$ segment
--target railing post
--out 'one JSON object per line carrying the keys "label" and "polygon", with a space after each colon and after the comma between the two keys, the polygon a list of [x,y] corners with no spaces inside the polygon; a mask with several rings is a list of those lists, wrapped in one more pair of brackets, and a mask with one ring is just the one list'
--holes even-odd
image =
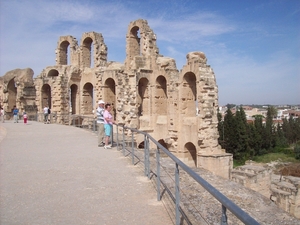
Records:
{"label": "railing post", "polygon": [[95,123],[96,125],[96,121],[93,117],[92,121],[93,125],[93,132],[96,132],[96,127]]}
{"label": "railing post", "polygon": [[[119,150],[119,141],[118,128],[119,126],[117,124],[116,128],[117,126],[117,135],[116,139],[117,143],[117,150]],[[124,127],[123,128],[124,130]]]}
{"label": "railing post", "polygon": [[149,145],[150,147],[149,141],[149,137],[146,138],[146,144],[145,142],[146,146],[147,158],[147,174],[149,180],[150,178],[150,152]]}
{"label": "railing post", "polygon": [[122,147],[124,157],[125,155],[125,137],[124,128],[123,131],[123,146]]}
{"label": "railing post", "polygon": [[175,173],[175,198],[176,202],[175,206],[176,218],[176,225],[180,225],[180,209],[179,211],[180,203],[180,199],[179,182],[179,170],[178,165],[176,162]]}
{"label": "railing post", "polygon": [[157,148],[156,155],[157,171],[157,200],[159,201],[161,200],[161,196],[160,187],[161,186],[160,181],[160,150],[158,146]]}
{"label": "railing post", "polygon": [[134,166],[134,133],[132,130],[132,163]]}
{"label": "railing post", "polygon": [[227,221],[226,208],[223,204],[222,206],[222,212],[221,221],[221,225],[227,225]]}
{"label": "railing post", "polygon": [[148,176],[147,169],[147,152],[146,139],[146,135],[144,135],[144,170],[145,176]]}

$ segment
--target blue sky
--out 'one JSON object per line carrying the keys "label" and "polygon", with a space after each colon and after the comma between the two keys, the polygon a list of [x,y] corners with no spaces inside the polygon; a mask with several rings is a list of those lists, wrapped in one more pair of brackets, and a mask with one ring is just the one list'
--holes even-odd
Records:
{"label": "blue sky", "polygon": [[70,35],[76,37],[79,43],[83,33],[93,31],[101,33],[108,48],[108,61],[125,62],[125,40],[128,26],[130,22],[139,19],[146,19],[157,37],[157,44],[161,54],[176,59],[178,71],[186,62],[186,53],[193,51],[201,51],[205,53],[209,64],[214,70],[219,91],[219,104],[224,105],[228,103],[239,104],[300,104],[300,0],[294,0],[163,0],[109,0],[69,0],[0,0],[0,76],[13,69],[30,67],[34,70],[35,76],[39,75],[44,68],[51,65],[55,65],[55,50],[59,36]]}

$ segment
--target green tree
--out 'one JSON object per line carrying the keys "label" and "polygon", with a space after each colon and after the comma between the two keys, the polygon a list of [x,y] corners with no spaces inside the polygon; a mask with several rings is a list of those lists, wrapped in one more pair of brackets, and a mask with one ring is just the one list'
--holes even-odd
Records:
{"label": "green tree", "polygon": [[236,112],[235,120],[236,122],[236,141],[235,158],[240,160],[244,160],[244,161],[249,158],[250,152],[249,141],[248,130],[248,126],[247,122],[246,115],[242,107],[240,107]]}
{"label": "green tree", "polygon": [[257,141],[253,141],[252,147],[253,147],[255,151],[255,155],[260,155],[266,153],[265,151],[267,150],[263,149],[263,137],[264,131],[263,120],[263,116],[261,115],[255,115],[254,118],[255,118],[254,123],[254,132],[255,140]]}
{"label": "green tree", "polygon": [[236,124],[235,119],[230,109],[228,108],[224,117],[224,147],[228,153],[232,153],[234,158],[235,158],[235,151],[237,147],[236,132]]}
{"label": "green tree", "polygon": [[218,142],[221,146],[222,148],[226,147],[224,145],[224,121],[222,119],[222,115],[219,111],[219,109],[217,114],[218,124],[218,129],[219,135]]}

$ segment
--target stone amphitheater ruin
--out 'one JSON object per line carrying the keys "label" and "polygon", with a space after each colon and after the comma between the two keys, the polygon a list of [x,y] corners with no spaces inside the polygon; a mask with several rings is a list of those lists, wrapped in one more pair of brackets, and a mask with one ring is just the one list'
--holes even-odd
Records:
{"label": "stone amphitheater ruin", "polygon": [[[300,196],[298,191],[300,180],[287,178],[279,180],[287,182],[282,185],[271,183],[271,171],[267,168],[253,165],[249,165],[233,170],[233,160],[232,155],[225,152],[218,143],[217,117],[218,103],[218,89],[214,72],[208,64],[205,54],[201,52],[189,52],[186,57],[186,63],[179,72],[174,59],[160,55],[156,42],[156,36],[145,20],[140,19],[130,23],[126,37],[126,58],[124,63],[107,61],[108,50],[101,33],[87,32],[82,35],[80,43],[72,36],[61,36],[58,41],[56,49],[56,65],[46,67],[37,77],[33,79],[33,69],[18,69],[8,72],[0,78],[0,104],[4,109],[8,119],[11,115],[14,104],[22,111],[26,111],[30,118],[35,118],[37,113],[41,113],[44,106],[48,105],[55,116],[56,123],[65,124],[71,124],[70,115],[81,115],[92,116],[98,100],[102,99],[113,104],[115,120],[130,127],[148,132],[152,137],[164,144],[167,149],[188,165],[195,168],[203,168],[223,178],[233,180],[264,195],[269,199],[271,195],[278,206],[300,219]],[[143,137],[137,136],[135,141],[137,145],[143,142]]]}

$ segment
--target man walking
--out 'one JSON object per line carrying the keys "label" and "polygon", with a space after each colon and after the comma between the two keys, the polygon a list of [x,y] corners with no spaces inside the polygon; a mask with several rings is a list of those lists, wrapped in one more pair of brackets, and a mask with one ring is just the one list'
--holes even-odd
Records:
{"label": "man walking", "polygon": [[104,106],[105,102],[103,100],[99,100],[101,101],[98,101],[98,107],[96,111],[97,118],[98,134],[98,147],[100,147],[104,146],[104,119],[103,115],[104,111]]}
{"label": "man walking", "polygon": [[48,123],[48,117],[49,113],[48,115],[48,109],[49,109],[46,105],[43,109],[44,115],[44,124]]}
{"label": "man walking", "polygon": [[15,105],[13,111],[13,113],[14,123],[18,123],[19,110],[18,109]]}

